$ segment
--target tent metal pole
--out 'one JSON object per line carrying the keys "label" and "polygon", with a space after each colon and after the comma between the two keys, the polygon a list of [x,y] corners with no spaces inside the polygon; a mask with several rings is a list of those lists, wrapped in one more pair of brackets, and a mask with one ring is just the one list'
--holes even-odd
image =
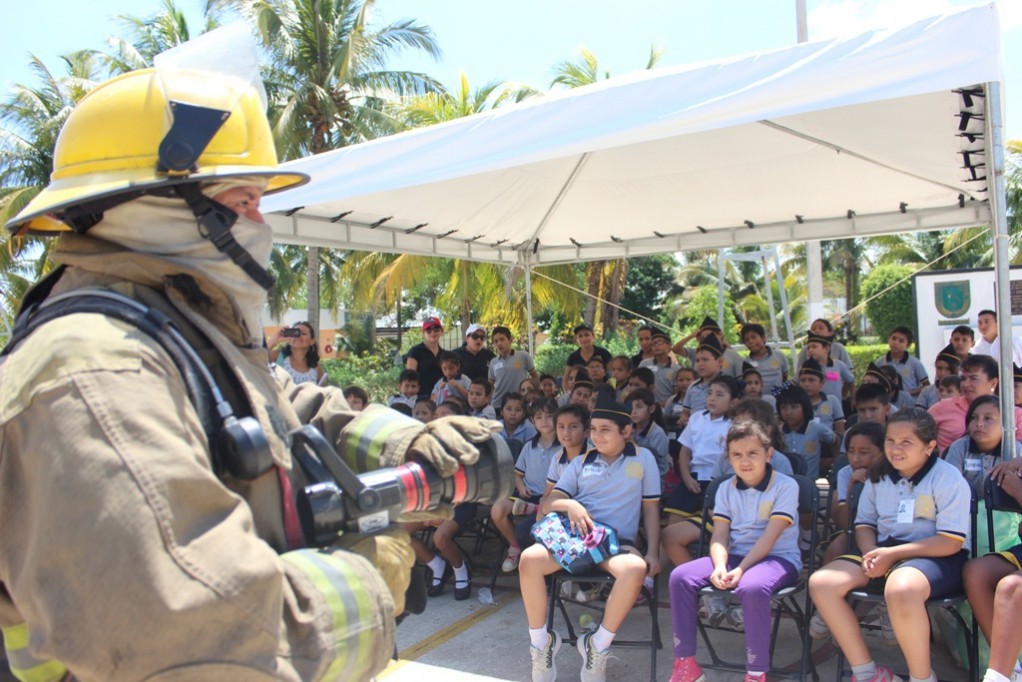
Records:
{"label": "tent metal pole", "polygon": [[[1003,426],[1005,434],[1013,434],[1015,430],[1013,367],[1013,343],[1011,294],[1010,290],[1009,237],[1006,210],[1006,187],[1004,171],[1003,129],[1000,82],[988,82],[986,86],[985,113],[988,129],[986,137],[988,168],[988,183],[992,179],[992,187],[988,184],[991,207],[991,234],[994,248],[995,264],[996,305],[998,325],[1000,375],[999,390]],[[1014,438],[1004,437],[1002,441],[1002,461],[1015,458]]]}
{"label": "tent metal pole", "polygon": [[724,292],[725,282],[724,274],[725,260],[723,249],[717,249],[718,271],[718,311],[717,318],[718,324],[725,333],[726,337],[724,308],[725,298]]}
{"label": "tent metal pole", "polygon": [[533,327],[532,292],[532,270],[531,259],[527,253],[525,255],[525,285],[527,324],[526,329],[528,344],[528,351],[530,356],[535,358]]}
{"label": "tent metal pole", "polygon": [[[777,251],[775,249],[774,256],[775,275],[778,283],[781,307],[783,315],[791,360],[791,377],[798,378],[798,355],[795,351],[794,342],[794,338],[787,296]],[[771,314],[773,317],[773,312],[771,309]]]}
{"label": "tent metal pole", "polygon": [[[762,263],[766,297],[769,313],[771,340],[779,340],[776,317],[774,310],[774,305],[768,260],[764,255],[760,262]],[[771,248],[768,252],[772,255],[775,262],[777,261],[777,253],[776,248]]]}

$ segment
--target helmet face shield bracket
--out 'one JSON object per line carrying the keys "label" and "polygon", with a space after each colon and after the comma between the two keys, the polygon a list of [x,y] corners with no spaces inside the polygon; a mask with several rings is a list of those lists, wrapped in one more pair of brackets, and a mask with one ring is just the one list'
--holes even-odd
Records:
{"label": "helmet face shield bracket", "polygon": [[159,145],[157,171],[173,176],[187,175],[198,171],[198,160],[212,139],[231,115],[230,111],[219,110],[178,101],[171,101],[169,105],[172,115],[172,125]]}

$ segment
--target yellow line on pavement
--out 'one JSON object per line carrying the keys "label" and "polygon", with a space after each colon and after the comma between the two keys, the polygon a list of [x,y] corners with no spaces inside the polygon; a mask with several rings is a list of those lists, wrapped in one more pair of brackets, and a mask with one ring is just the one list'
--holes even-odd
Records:
{"label": "yellow line on pavement", "polygon": [[521,595],[516,591],[506,592],[496,599],[494,604],[486,605],[419,642],[399,652],[398,659],[403,660],[416,660],[465,631],[473,625],[487,618]]}

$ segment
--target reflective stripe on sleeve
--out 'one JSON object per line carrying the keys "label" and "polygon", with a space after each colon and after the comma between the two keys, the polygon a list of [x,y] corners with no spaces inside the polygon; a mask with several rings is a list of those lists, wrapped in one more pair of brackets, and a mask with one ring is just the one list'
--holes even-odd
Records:
{"label": "reflective stripe on sleeve", "polygon": [[345,459],[360,472],[377,468],[387,439],[395,432],[404,429],[413,428],[420,432],[423,424],[415,419],[387,409],[381,409],[369,413],[363,412],[346,437]]}
{"label": "reflective stripe on sleeve", "polygon": [[11,627],[3,628],[4,643],[10,668],[15,677],[22,682],[56,682],[63,678],[67,672],[65,667],[57,660],[39,660],[28,651],[29,637],[28,624],[22,623]]}
{"label": "reflective stripe on sleeve", "polygon": [[328,669],[324,679],[359,679],[372,672],[372,638],[378,618],[370,602],[367,588],[354,570],[344,562],[324,553],[311,550],[300,550],[284,554],[281,558],[302,572],[310,580],[326,602],[332,613],[336,657]]}

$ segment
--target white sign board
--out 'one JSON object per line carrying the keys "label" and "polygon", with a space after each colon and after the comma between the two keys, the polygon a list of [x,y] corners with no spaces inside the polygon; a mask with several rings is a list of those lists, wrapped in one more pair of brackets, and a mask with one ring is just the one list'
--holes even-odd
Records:
{"label": "white sign board", "polygon": [[[949,341],[953,329],[959,325],[968,325],[976,331],[978,314],[981,310],[995,310],[995,274],[992,268],[939,271],[919,273],[913,276],[913,290],[916,310],[918,335],[917,344],[919,356],[933,379],[933,362],[937,354]],[[1022,337],[1022,265],[1010,269],[1012,326],[1014,335]]]}

